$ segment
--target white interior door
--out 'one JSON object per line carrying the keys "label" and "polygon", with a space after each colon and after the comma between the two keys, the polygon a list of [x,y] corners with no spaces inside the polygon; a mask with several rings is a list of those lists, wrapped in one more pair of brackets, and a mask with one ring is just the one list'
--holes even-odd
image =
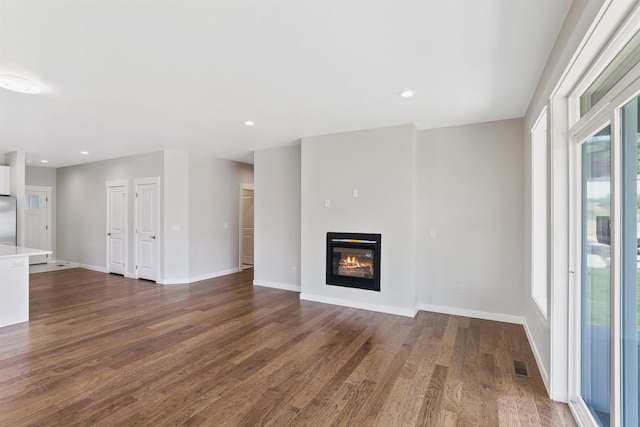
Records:
{"label": "white interior door", "polygon": [[110,186],[107,188],[108,196],[108,211],[107,240],[108,272],[124,275],[126,270],[127,244],[126,240],[127,220],[127,191],[126,186]]}
{"label": "white interior door", "polygon": [[[136,270],[138,278],[156,281],[158,276],[159,232],[159,219],[158,178],[153,178],[149,179],[141,179],[135,181],[136,205],[135,204],[136,216],[136,231],[135,235],[136,243]],[[155,182],[145,182],[151,180]]]}
{"label": "white interior door", "polygon": [[242,188],[241,191],[241,246],[241,269],[252,267],[254,264],[254,190]]}
{"label": "white interior door", "polygon": [[[28,190],[25,193],[24,205],[25,217],[25,246],[31,248],[38,249],[51,250],[50,243],[49,217],[50,211],[48,206],[49,202],[49,193],[46,189],[38,190]],[[48,262],[49,255],[29,256],[29,264],[40,264]]]}

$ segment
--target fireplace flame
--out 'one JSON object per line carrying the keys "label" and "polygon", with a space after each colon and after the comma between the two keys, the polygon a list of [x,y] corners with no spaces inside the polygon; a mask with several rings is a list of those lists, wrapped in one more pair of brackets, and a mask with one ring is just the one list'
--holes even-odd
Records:
{"label": "fireplace flame", "polygon": [[342,256],[333,267],[337,267],[336,273],[339,275],[351,276],[352,277],[373,278],[373,260],[369,258],[364,257],[353,254],[349,255],[343,253]]}
{"label": "fireplace flame", "polygon": [[364,266],[361,264],[356,256],[347,256],[346,258],[341,261],[342,266],[349,268],[356,268]]}

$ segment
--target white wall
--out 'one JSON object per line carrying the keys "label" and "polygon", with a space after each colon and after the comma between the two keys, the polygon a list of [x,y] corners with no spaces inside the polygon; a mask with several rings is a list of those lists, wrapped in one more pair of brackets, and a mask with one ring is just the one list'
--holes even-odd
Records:
{"label": "white wall", "polygon": [[[523,120],[516,119],[496,122],[417,132],[412,125],[303,138],[300,153],[296,146],[255,152],[256,192],[256,283],[297,290],[292,271],[300,271],[301,298],[402,314],[411,316],[418,308],[522,323],[523,301],[524,202],[523,193]],[[325,285],[325,240],[327,231],[382,233],[381,293]],[[300,230],[297,225],[297,176],[301,177]],[[458,285],[465,285],[465,294],[458,294]],[[324,200],[330,200],[330,208],[324,208]],[[354,189],[358,190],[358,198],[351,197]]]}
{"label": "white wall", "polygon": [[[104,271],[106,267],[105,239],[106,213],[105,181],[127,180],[129,184],[128,214],[129,219],[127,275],[133,275],[133,223],[133,178],[160,177],[160,262],[158,282],[163,284],[186,283],[235,271],[238,267],[239,211],[239,183],[253,184],[252,165],[169,150],[141,155],[57,169],[57,247],[59,259],[78,263],[86,267]],[[228,228],[223,228],[226,221]]]}
{"label": "white wall", "polygon": [[267,149],[254,152],[255,182],[254,204],[255,220],[254,255],[255,260],[254,273],[254,284],[292,290],[300,291],[301,249],[300,245],[301,235],[301,145],[295,145],[290,147]]}
{"label": "white wall", "polygon": [[129,228],[128,239],[129,245],[128,260],[126,268],[127,274],[133,274],[133,194],[132,179],[163,175],[163,152],[156,152],[147,154],[60,168],[57,171],[57,216],[56,220],[57,236],[57,259],[78,263],[89,268],[105,271],[106,267],[105,237],[106,223],[106,197],[105,182],[111,180],[129,180],[128,214]]}
{"label": "white wall", "polygon": [[189,153],[184,151],[174,151],[168,150],[163,153],[164,159],[164,179],[163,198],[161,204],[161,212],[163,212],[163,242],[160,256],[161,260],[160,273],[158,282],[163,284],[182,283],[189,283],[189,195]]}
{"label": "white wall", "polygon": [[56,260],[57,253],[56,250],[56,214],[57,208],[56,204],[57,190],[57,170],[54,168],[26,166],[25,177],[25,185],[30,186],[39,186],[52,187],[51,198],[49,202],[51,211],[51,224],[49,224],[51,232],[51,244],[52,254],[50,260]]}
{"label": "white wall", "polygon": [[[518,323],[522,323],[523,297],[524,288],[522,283],[523,261],[523,123],[521,119],[510,120],[422,131],[418,134],[416,200],[418,268],[417,275],[420,285],[420,308],[427,310],[446,312]],[[464,293],[460,293],[460,286],[464,286]]]}
{"label": "white wall", "polygon": [[[414,168],[415,130],[412,125],[302,138],[301,239],[301,298],[347,305],[412,316],[417,308],[413,260],[415,256],[414,233]],[[381,258],[381,292],[325,285],[326,232],[382,233]],[[331,208],[325,208],[323,202],[330,199]],[[351,192],[358,189],[359,197],[354,199]]]}
{"label": "white wall", "polygon": [[24,207],[25,185],[25,153],[21,151],[16,151],[14,152],[5,153],[5,161],[7,166],[10,166],[10,195],[16,197],[17,201],[17,246],[24,246],[25,236],[25,218]]}
{"label": "white wall", "polygon": [[228,160],[192,153],[189,157],[189,267],[190,281],[202,280],[239,271],[239,238],[240,184],[253,184],[253,166]]}

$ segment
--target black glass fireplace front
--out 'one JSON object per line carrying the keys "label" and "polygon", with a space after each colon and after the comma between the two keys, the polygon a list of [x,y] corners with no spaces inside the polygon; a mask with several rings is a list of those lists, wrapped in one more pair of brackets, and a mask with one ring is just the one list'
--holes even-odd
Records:
{"label": "black glass fireplace front", "polygon": [[326,284],[333,285],[356,288],[376,291],[380,291],[380,260],[381,234],[343,233],[327,232]]}

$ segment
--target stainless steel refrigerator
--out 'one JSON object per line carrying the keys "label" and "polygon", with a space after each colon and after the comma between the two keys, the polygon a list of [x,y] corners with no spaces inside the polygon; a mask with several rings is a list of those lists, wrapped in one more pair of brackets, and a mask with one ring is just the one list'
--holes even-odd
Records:
{"label": "stainless steel refrigerator", "polygon": [[17,240],[16,239],[17,224],[16,213],[16,198],[8,196],[0,196],[0,244],[16,245]]}

